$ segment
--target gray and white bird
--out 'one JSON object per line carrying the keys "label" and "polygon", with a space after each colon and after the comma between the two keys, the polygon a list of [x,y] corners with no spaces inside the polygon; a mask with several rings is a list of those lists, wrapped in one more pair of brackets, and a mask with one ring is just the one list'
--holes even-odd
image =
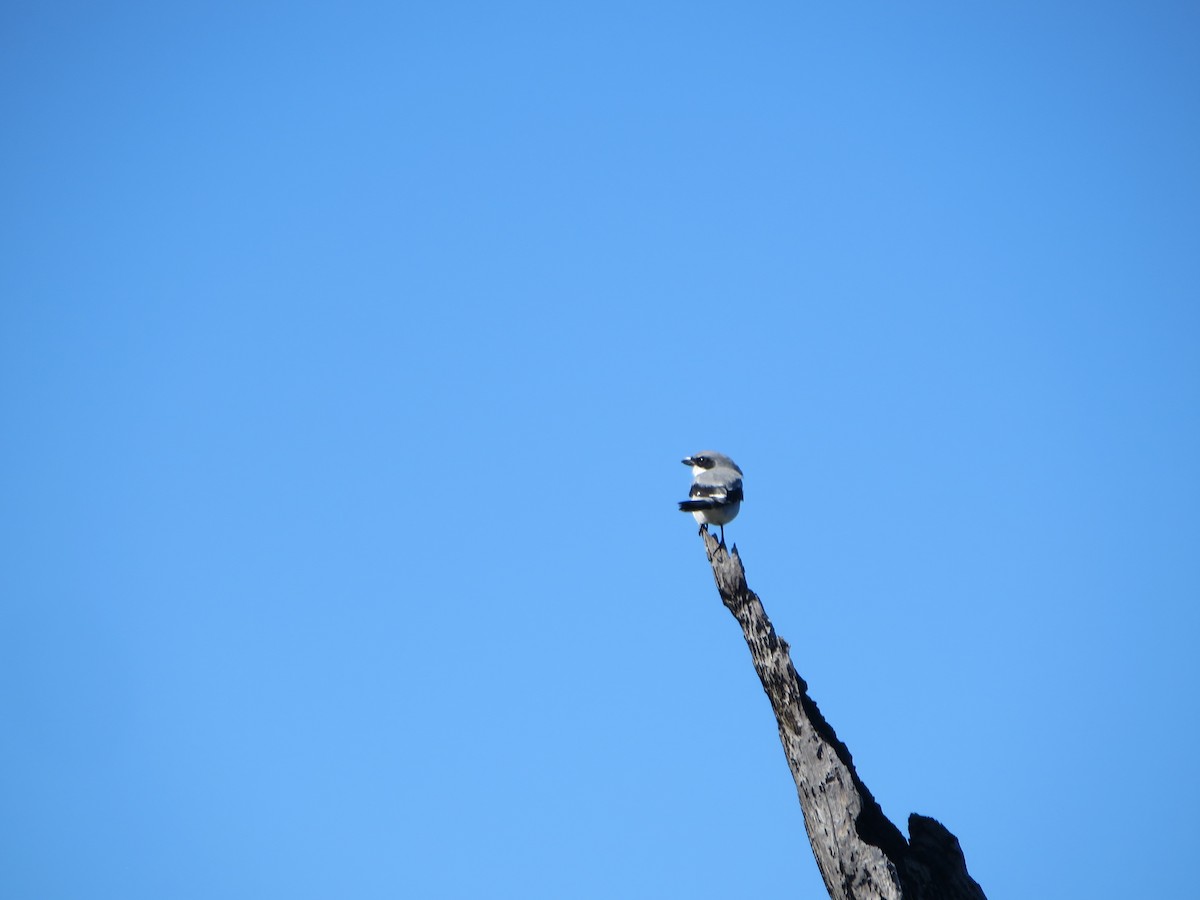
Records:
{"label": "gray and white bird", "polygon": [[681,461],[692,468],[693,481],[689,494],[690,499],[679,503],[679,510],[686,512],[691,512],[703,531],[707,524],[721,526],[721,544],[724,545],[723,527],[737,516],[743,497],[742,470],[728,457],[714,451],[702,451]]}

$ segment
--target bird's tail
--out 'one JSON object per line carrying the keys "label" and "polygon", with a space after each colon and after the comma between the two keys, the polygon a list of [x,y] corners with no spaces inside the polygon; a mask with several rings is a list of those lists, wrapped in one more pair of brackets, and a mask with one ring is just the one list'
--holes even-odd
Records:
{"label": "bird's tail", "polygon": [[680,511],[689,512],[693,512],[711,509],[719,505],[711,499],[698,499],[678,502]]}

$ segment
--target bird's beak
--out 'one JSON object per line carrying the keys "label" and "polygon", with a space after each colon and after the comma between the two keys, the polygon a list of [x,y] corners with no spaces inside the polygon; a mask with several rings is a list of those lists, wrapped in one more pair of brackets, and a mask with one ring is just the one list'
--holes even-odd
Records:
{"label": "bird's beak", "polygon": [[694,466],[695,464],[693,458],[689,457],[681,460],[682,464],[689,466]]}

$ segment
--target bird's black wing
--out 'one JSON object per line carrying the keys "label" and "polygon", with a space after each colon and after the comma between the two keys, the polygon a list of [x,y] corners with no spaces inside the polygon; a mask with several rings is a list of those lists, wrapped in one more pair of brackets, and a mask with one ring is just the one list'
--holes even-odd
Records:
{"label": "bird's black wing", "polygon": [[741,479],[736,479],[731,483],[708,484],[701,480],[694,482],[691,487],[689,493],[690,500],[680,503],[680,510],[685,511],[695,511],[729,505],[743,501],[743,492]]}

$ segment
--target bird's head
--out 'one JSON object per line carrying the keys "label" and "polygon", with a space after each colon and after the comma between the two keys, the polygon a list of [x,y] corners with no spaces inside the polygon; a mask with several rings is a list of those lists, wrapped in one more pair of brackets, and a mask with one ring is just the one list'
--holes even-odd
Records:
{"label": "bird's head", "polygon": [[680,462],[691,467],[695,476],[706,470],[719,466],[732,469],[742,474],[741,469],[728,457],[718,452],[706,450],[685,458]]}

